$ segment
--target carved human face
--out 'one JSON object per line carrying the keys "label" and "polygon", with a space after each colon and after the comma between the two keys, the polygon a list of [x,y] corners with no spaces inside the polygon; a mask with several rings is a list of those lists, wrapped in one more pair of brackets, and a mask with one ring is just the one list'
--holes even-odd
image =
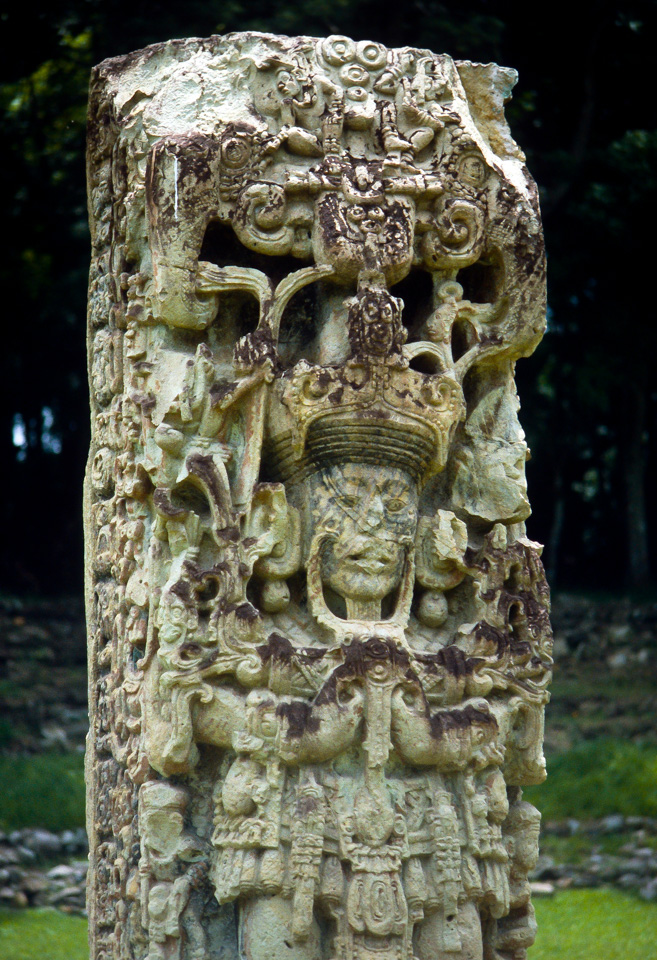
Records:
{"label": "carved human face", "polygon": [[461,165],[461,177],[468,182],[477,185],[481,184],[485,178],[485,168],[483,162],[478,156],[466,156]]}
{"label": "carved human face", "polygon": [[186,638],[189,630],[193,625],[193,619],[182,599],[172,592],[168,590],[163,596],[159,607],[158,616],[159,640],[161,648],[168,649],[179,646]]}
{"label": "carved human face", "polygon": [[367,297],[363,305],[363,322],[368,326],[369,339],[373,346],[373,351],[378,355],[382,355],[392,347],[393,333],[393,322],[395,318],[392,300],[374,297]]}
{"label": "carved human face", "polygon": [[353,464],[332,466],[323,473],[315,493],[314,509],[316,518],[327,535],[321,548],[321,576],[323,583],[345,599],[364,601],[382,600],[400,584],[408,548],[414,536],[417,522],[417,490],[414,481],[400,468]]}
{"label": "carved human face", "polygon": [[540,817],[536,811],[536,817],[532,819],[528,814],[527,820],[521,824],[521,828],[514,833],[513,858],[518,868],[528,871],[533,870],[536,866],[538,860],[539,850]]}
{"label": "carved human face", "polygon": [[173,857],[178,849],[183,828],[183,817],[181,812],[175,808],[167,807],[160,809],[150,809],[144,812],[142,828],[147,846],[152,853],[160,857]]}
{"label": "carved human face", "polygon": [[291,97],[295,97],[301,92],[301,86],[298,80],[290,70],[286,69],[280,69],[277,74],[277,90],[284,96]]}
{"label": "carved human face", "polygon": [[454,488],[454,504],[472,515],[488,520],[493,518],[507,522],[517,522],[525,520],[530,513],[525,472],[525,464],[528,448],[524,441],[509,442],[504,440],[475,437],[472,444],[471,453],[457,462],[456,477]]}
{"label": "carved human face", "polygon": [[[387,356],[404,341],[400,321],[401,312],[399,300],[383,290],[369,292],[353,301],[349,314],[350,338],[357,352],[365,351],[371,355],[379,357]],[[384,212],[380,211],[382,217]]]}

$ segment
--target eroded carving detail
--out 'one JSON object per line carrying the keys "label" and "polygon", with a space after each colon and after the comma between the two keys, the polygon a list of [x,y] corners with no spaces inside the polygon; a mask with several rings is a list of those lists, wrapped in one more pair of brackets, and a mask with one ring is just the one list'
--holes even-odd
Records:
{"label": "eroded carving detail", "polygon": [[522,799],[522,787],[543,780],[542,725],[552,661],[548,594],[536,544],[526,538],[525,440],[517,417],[513,364],[536,347],[544,325],[544,264],[535,189],[501,116],[500,103],[513,73],[412,49],[388,50],[377,43],[243,34],[160,45],[101,65],[94,73],[90,111],[89,191],[94,253],[90,282],[89,337],[93,435],[86,490],[92,727],[89,743],[90,918],[93,960],[197,960],[208,957],[309,960],[522,960],[536,932],[526,876],[537,855],[538,813]]}

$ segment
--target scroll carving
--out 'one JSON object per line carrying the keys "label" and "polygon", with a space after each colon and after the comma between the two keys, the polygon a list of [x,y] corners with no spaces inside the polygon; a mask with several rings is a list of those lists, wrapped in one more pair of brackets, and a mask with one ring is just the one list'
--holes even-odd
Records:
{"label": "scroll carving", "polygon": [[89,192],[94,253],[90,278],[89,339],[93,433],[86,487],[87,585],[92,726],[88,753],[91,947],[93,960],[199,960],[207,958],[319,960],[522,960],[534,939],[535,924],[527,876],[537,856],[539,814],[522,797],[522,787],[543,780],[542,725],[552,664],[548,593],[537,544],[527,538],[526,445],[518,419],[513,365],[536,347],[544,327],[544,260],[535,188],[503,120],[500,104],[513,72],[337,36],[320,39],[238,34],[159,45],[100,65],[93,74],[90,105]]}

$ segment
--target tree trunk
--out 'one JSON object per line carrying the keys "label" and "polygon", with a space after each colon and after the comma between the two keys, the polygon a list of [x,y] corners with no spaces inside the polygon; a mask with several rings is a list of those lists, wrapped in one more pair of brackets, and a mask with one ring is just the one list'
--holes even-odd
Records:
{"label": "tree trunk", "polygon": [[563,492],[563,476],[560,469],[556,466],[555,471],[553,490],[554,501],[552,521],[547,545],[546,568],[547,577],[552,589],[556,587],[559,556],[564,520],[565,506],[565,500]]}
{"label": "tree trunk", "polygon": [[627,575],[628,585],[633,588],[646,587],[650,580],[649,550],[646,493],[645,483],[647,446],[646,435],[647,397],[641,378],[632,391],[632,408],[628,423],[625,472],[627,537],[628,557]]}

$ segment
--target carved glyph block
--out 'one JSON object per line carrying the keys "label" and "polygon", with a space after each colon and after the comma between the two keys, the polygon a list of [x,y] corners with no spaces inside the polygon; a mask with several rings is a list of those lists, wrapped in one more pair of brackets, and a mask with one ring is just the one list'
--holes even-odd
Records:
{"label": "carved glyph block", "polygon": [[340,37],[320,39],[240,34],[162,44],[101,64],[92,75],[88,174],[93,247],[89,303],[89,345],[93,435],[86,485],[87,582],[91,721],[88,756],[92,960],[453,960],[522,960],[536,932],[526,876],[536,859],[539,813],[522,799],[522,787],[543,780],[542,725],[552,661],[547,589],[536,544],[525,537],[527,446],[518,419],[513,365],[539,342],[544,326],[544,261],[536,192],[502,114],[516,75],[511,70]]}

